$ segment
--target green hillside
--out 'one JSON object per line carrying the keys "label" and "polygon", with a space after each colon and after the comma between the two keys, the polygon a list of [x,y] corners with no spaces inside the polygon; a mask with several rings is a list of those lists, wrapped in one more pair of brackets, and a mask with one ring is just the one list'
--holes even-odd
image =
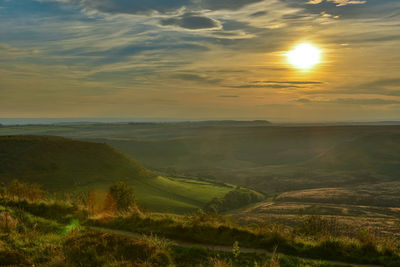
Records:
{"label": "green hillside", "polygon": [[0,138],[0,178],[5,181],[17,178],[23,181],[35,182],[43,185],[46,189],[57,190],[64,190],[68,188],[82,186],[95,182],[110,182],[118,180],[146,179],[154,176],[154,174],[124,154],[106,144],[77,141],[59,137],[43,136],[4,136]]}
{"label": "green hillside", "polygon": [[0,181],[9,183],[12,179],[41,184],[45,189],[55,192],[87,192],[93,189],[105,189],[114,181],[125,181],[133,186],[137,198],[141,206],[152,211],[183,213],[204,207],[206,203],[215,197],[222,197],[234,188],[232,186],[194,179],[184,178],[175,178],[158,176],[135,161],[107,144],[79,141],[53,136],[1,136],[0,141]]}

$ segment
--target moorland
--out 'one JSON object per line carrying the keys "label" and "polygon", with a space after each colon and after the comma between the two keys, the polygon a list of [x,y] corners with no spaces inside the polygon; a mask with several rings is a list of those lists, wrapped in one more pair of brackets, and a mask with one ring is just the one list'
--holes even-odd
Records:
{"label": "moorland", "polygon": [[[231,121],[209,122],[156,123],[72,124],[0,126],[0,178],[2,183],[1,210],[2,237],[0,247],[4,259],[11,260],[24,255],[25,262],[45,266],[57,266],[62,262],[69,266],[82,266],[72,258],[88,259],[85,266],[139,266],[263,266],[328,266],[344,264],[371,264],[389,266],[399,266],[400,200],[400,125],[275,125],[265,121],[241,122]],[[110,199],[110,186],[122,181],[135,197],[129,210],[118,210]],[[123,251],[128,247],[140,254],[133,258]],[[99,239],[106,241],[99,245]]]}

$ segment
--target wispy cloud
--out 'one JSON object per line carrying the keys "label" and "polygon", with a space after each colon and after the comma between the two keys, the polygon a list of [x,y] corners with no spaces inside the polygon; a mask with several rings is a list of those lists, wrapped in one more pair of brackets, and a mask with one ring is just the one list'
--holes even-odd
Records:
{"label": "wispy cloud", "polygon": [[[384,106],[387,116],[393,116],[398,110],[395,97],[400,96],[400,56],[395,53],[400,44],[398,32],[400,21],[398,0],[370,0],[366,1],[344,0],[223,0],[219,1],[203,0],[159,0],[137,1],[113,0],[24,0],[12,1],[0,0],[0,103],[0,113],[9,114],[27,106],[26,114],[44,114],[53,110],[55,106],[65,107],[62,112],[67,115],[69,109],[89,115],[107,113],[120,115],[168,113],[177,117],[181,111],[186,115],[198,116],[212,111],[217,114],[268,114],[293,114],[299,117],[322,113],[324,105],[330,109],[365,105]],[[322,64],[309,72],[297,72],[286,63],[285,53],[298,43],[305,41],[314,43],[324,51]],[[299,100],[314,102],[319,112]]]}
{"label": "wispy cloud", "polygon": [[[343,6],[357,4],[363,4],[367,3],[367,1],[361,0],[327,0],[327,2],[332,2],[336,4],[338,6]],[[311,4],[319,4],[323,2],[325,0],[310,0],[306,3]]]}

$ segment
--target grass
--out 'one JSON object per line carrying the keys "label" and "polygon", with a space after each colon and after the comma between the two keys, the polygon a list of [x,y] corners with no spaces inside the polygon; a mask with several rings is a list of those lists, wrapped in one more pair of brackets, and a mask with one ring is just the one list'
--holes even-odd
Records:
{"label": "grass", "polygon": [[276,245],[279,252],[297,256],[319,259],[324,259],[344,261],[358,263],[382,264],[386,266],[397,266],[400,262],[400,258],[397,248],[393,247],[386,247],[386,244],[379,245],[369,239],[353,239],[346,237],[323,236],[311,240],[308,238],[303,239],[294,232],[287,231],[282,228],[271,228],[253,229],[236,225],[210,217],[207,215],[201,215],[185,218],[162,216],[134,216],[128,218],[124,217],[117,218],[109,222],[95,221],[91,221],[91,223],[100,226],[116,229],[121,229],[129,231],[137,231],[147,233],[156,233],[171,238],[206,244],[209,243],[220,245],[230,245],[237,241],[243,246],[273,250]]}
{"label": "grass", "polygon": [[233,189],[233,186],[222,186],[211,182],[199,181],[194,179],[176,178],[168,178],[160,176],[156,179],[151,181],[151,183],[143,183],[137,182],[132,183],[135,193],[140,205],[152,211],[163,212],[169,212],[183,214],[200,208],[204,208],[205,204],[215,197],[222,197],[227,193]]}
{"label": "grass", "polygon": [[43,136],[0,136],[0,176],[7,181],[16,178],[24,181],[40,183],[44,188],[60,194],[72,192],[76,194],[89,191],[93,189],[106,189],[112,182],[122,180],[133,186],[138,201],[142,208],[158,212],[185,213],[204,207],[206,203],[215,197],[222,197],[234,188],[233,186],[209,181],[203,181],[193,178],[177,178],[158,176],[124,154],[105,144],[79,141],[59,137]]}
{"label": "grass", "polygon": [[40,183],[46,189],[50,189],[54,191],[67,190],[77,186],[95,182],[111,182],[117,180],[150,179],[154,174],[124,154],[105,144],[78,141],[59,137],[43,136],[2,136],[0,139],[0,174],[5,181],[17,178],[23,181]]}
{"label": "grass", "polygon": [[[183,214],[204,208],[207,203],[215,197],[222,197],[226,194],[234,189],[234,186],[225,184],[215,183],[211,181],[203,181],[192,178],[178,178],[158,176],[148,180],[141,179],[128,181],[128,184],[132,186],[139,205],[142,209],[148,210],[154,212],[162,212],[179,214]],[[76,195],[82,192],[87,192],[94,189],[99,189],[106,192],[110,183],[93,183],[82,187],[80,187],[74,191]]]}
{"label": "grass", "polygon": [[[54,214],[54,204],[42,202],[49,210],[45,214],[54,219],[37,217],[26,210],[32,210],[36,203],[16,202],[11,206],[11,201],[2,201],[8,206],[0,206],[2,212],[7,210],[18,224],[14,229],[5,229],[0,227],[0,263],[5,264],[22,266],[26,265],[45,266],[161,266],[186,266],[222,266],[215,264],[224,264],[223,266],[268,266],[271,261],[266,255],[251,253],[241,253],[238,246],[235,252],[220,252],[208,250],[201,247],[182,247],[174,245],[168,241],[154,234],[143,235],[138,238],[130,238],[112,234],[89,231],[79,226],[75,220],[68,224],[59,223],[54,220],[68,215]],[[312,266],[331,266],[330,264],[309,260],[304,260],[294,257],[280,256],[280,266]],[[73,214],[80,213],[76,210]],[[60,213],[67,212],[59,210]]]}
{"label": "grass", "polygon": [[[145,213],[120,216],[106,219],[87,219],[87,213],[83,210],[79,210],[67,204],[42,202],[34,203],[24,201],[2,200],[2,206],[6,207],[23,211],[24,216],[14,216],[19,222],[24,221],[25,228],[35,226],[35,229],[44,232],[51,232],[64,233],[75,229],[79,223],[73,218],[80,218],[81,223],[114,229],[153,234],[189,242],[231,246],[234,242],[239,242],[240,246],[269,249],[271,252],[277,245],[279,252],[291,255],[319,259],[339,260],[349,262],[379,264],[387,266],[396,266],[400,263],[399,246],[398,242],[380,238],[367,230],[358,232],[350,229],[350,231],[337,221],[330,220],[326,221],[317,217],[306,221],[303,228],[293,230],[277,225],[263,225],[254,227],[240,226],[230,221],[226,217],[200,212],[184,216]],[[59,223],[64,224],[63,231],[59,230]],[[46,218],[39,218],[34,215],[45,216]]]}

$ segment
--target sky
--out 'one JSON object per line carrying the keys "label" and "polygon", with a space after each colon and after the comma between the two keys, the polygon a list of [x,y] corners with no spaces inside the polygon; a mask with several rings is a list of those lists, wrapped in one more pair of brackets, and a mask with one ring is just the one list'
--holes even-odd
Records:
{"label": "sky", "polygon": [[[280,122],[355,121],[400,120],[400,0],[157,0],[0,0],[0,118],[64,117],[110,117],[212,119],[263,119]],[[300,43],[309,43],[321,50],[321,62],[308,70],[298,69],[288,63],[287,54]]]}

